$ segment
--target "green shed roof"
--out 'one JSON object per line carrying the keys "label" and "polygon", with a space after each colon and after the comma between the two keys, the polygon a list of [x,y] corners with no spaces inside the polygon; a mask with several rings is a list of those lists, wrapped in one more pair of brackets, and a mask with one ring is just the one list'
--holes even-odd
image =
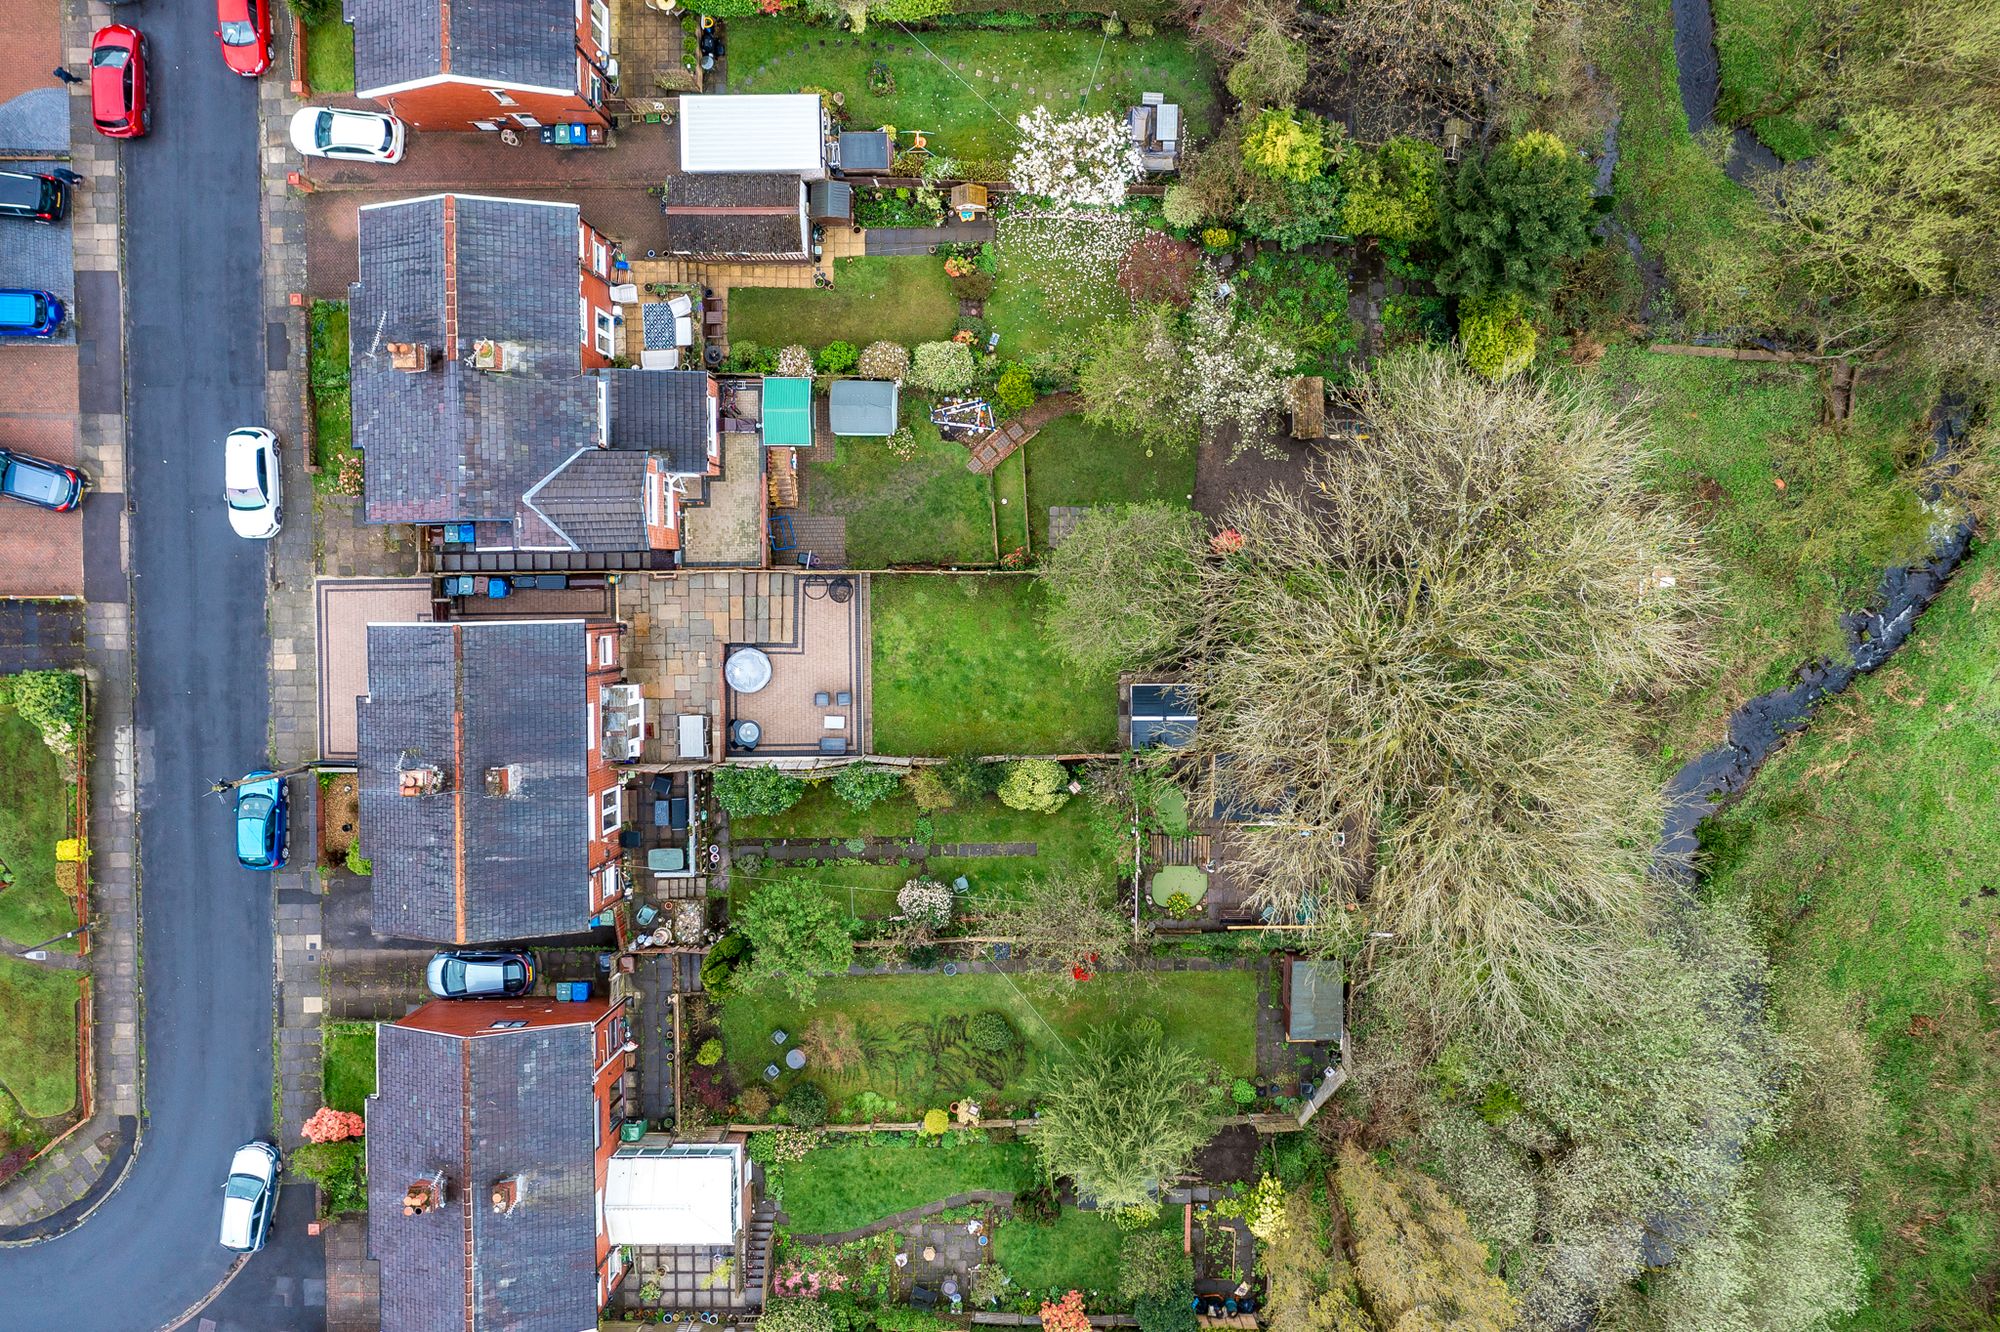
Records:
{"label": "green shed roof", "polygon": [[812,443],[811,406],[811,381],[807,378],[765,377],[762,382],[762,433],[764,445],[768,447],[809,447]]}

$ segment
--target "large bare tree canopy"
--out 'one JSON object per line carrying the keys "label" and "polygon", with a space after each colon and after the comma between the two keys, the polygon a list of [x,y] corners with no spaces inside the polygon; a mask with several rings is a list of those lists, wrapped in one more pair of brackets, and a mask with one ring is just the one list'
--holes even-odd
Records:
{"label": "large bare tree canopy", "polygon": [[[1226,519],[1235,533],[1186,577],[1117,579],[1108,562],[1094,559],[1088,604],[1101,625],[1127,595],[1145,632],[1098,628],[1098,643],[1160,644],[1161,596],[1190,621],[1184,637],[1148,664],[1186,671],[1201,719],[1188,754],[1240,806],[1277,811],[1270,828],[1244,831],[1242,867],[1268,905],[1325,919],[1364,897],[1369,925],[1395,937],[1378,958],[1374,983],[1401,987],[1446,1027],[1472,1015],[1498,1034],[1578,1012],[1610,977],[1630,936],[1661,815],[1658,786],[1632,754],[1633,690],[1692,679],[1703,661],[1698,639],[1708,578],[1693,529],[1640,489],[1641,429],[1593,396],[1558,384],[1484,382],[1450,354],[1421,350],[1386,360],[1363,386],[1371,437],[1312,466],[1301,484],[1237,504]],[[1052,629],[1087,632],[1064,608],[1066,552],[1051,558]],[[1341,846],[1340,832],[1374,850],[1368,882],[1352,881],[1367,858]]]}

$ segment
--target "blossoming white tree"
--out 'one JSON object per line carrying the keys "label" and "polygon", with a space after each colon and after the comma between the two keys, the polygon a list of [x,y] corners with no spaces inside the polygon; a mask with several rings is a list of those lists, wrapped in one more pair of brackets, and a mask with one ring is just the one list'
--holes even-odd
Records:
{"label": "blossoming white tree", "polygon": [[1056,204],[1075,207],[1116,206],[1124,202],[1129,185],[1143,176],[1141,158],[1122,121],[1112,113],[1059,117],[1040,105],[1017,119],[1021,138],[1010,168],[1010,181],[1019,193],[1044,198]]}

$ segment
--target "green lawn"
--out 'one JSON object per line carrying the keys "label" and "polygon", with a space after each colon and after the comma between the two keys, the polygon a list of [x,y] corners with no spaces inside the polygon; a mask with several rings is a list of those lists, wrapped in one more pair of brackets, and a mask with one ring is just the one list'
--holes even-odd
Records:
{"label": "green lawn", "polygon": [[315,460],[319,469],[314,483],[321,491],[360,494],[361,457],[352,444],[350,376],[349,314],[346,302],[314,301],[311,310],[311,338],[309,368],[314,417]]}
{"label": "green lawn", "polygon": [[1159,500],[1177,504],[1190,504],[1195,480],[1195,451],[1148,450],[1146,445],[1110,429],[1090,424],[1077,414],[1051,421],[1021,452],[1026,464],[1029,504],[1037,553],[1048,550],[1048,517],[1051,506],[1099,505]]}
{"label": "green lawn", "polygon": [[1796,665],[1840,646],[1839,615],[1871,596],[1880,567],[1921,552],[1926,520],[1912,493],[1895,475],[1897,449],[1919,415],[1912,401],[1881,389],[1861,395],[1862,410],[1842,438],[1818,425],[1820,395],[1814,372],[1790,366],[1655,354],[1636,348],[1613,348],[1598,366],[1605,382],[1617,396],[1643,395],[1656,453],[1647,475],[1651,487],[1678,500],[1702,526],[1708,553],[1721,570],[1721,622],[1710,640],[1719,666],[1708,684],[1675,700],[1662,729],[1669,764],[1718,739],[1726,713],[1745,698],[1782,683]]}
{"label": "green lawn", "polygon": [[331,21],[306,26],[306,83],[314,95],[350,92],[354,89],[355,63],[353,28],[337,18]]}
{"label": "green lawn", "polygon": [[374,1023],[360,1022],[325,1023],[322,1030],[322,1074],[324,1103],[333,1109],[357,1113],[364,1113],[366,1098],[375,1092],[376,1029]]}
{"label": "green lawn", "polygon": [[48,969],[7,958],[0,959],[0,1084],[17,1099],[25,1115],[38,1118],[63,1115],[76,1104],[77,1055],[75,1006],[81,993],[78,973]]}
{"label": "green lawn", "polygon": [[[1109,1212],[1064,1207],[1053,1224],[1041,1225],[1010,1218],[994,1228],[993,1256],[1020,1289],[1032,1292],[1082,1290],[1087,1309],[1095,1314],[1128,1307],[1116,1292],[1121,1269],[1120,1250],[1129,1233],[1120,1229]],[[1177,1207],[1162,1208],[1160,1227],[1179,1233],[1183,1212]]]}
{"label": "green lawn", "polygon": [[823,1234],[845,1231],[918,1206],[971,1190],[1018,1192],[1033,1186],[1037,1177],[1036,1157],[1030,1144],[1020,1139],[999,1144],[954,1131],[935,1144],[894,1135],[837,1135],[799,1161],[774,1164],[768,1176],[796,1234]]}
{"label": "green lawn", "polygon": [[874,728],[878,753],[940,755],[967,751],[1014,754],[1109,752],[1116,744],[1116,688],[1112,674],[1089,676],[1062,662],[1040,629],[1041,587],[1031,576],[880,576],[872,582]]}
{"label": "green lawn", "polygon": [[915,456],[899,459],[884,440],[842,438],[834,462],[808,462],[806,484],[811,512],[846,517],[848,566],[874,570],[897,564],[989,567],[996,561],[990,479],[968,470],[966,448],[942,438],[928,418],[928,405],[906,392],[902,399],[902,420],[915,437]]}
{"label": "green lawn", "polygon": [[1132,307],[1115,282],[1117,264],[1136,229],[1122,240],[1110,239],[1121,224],[1088,218],[1070,222],[1045,221],[1029,224],[1003,218],[992,252],[996,263],[996,287],[986,303],[984,318],[999,337],[998,354],[1011,357],[1051,351],[1066,343],[1086,339],[1106,319],[1127,314]]}
{"label": "green lawn", "polygon": [[1017,450],[1000,463],[993,474],[999,544],[1003,557],[1019,551],[1018,559],[1024,561],[1032,554],[1025,463],[1021,450]]}
{"label": "green lawn", "polygon": [[[917,1119],[928,1109],[971,1094],[991,1118],[1026,1106],[1029,1081],[1062,1041],[1107,1023],[1149,1016],[1159,1021],[1170,1036],[1220,1064],[1229,1076],[1252,1076],[1255,1064],[1256,975],[1249,971],[1117,974],[1066,987],[1034,975],[992,973],[834,978],[820,982],[815,1006],[804,1010],[776,990],[730,994],[721,1005],[725,1057],[742,1086],[765,1085],[762,1070],[772,1059],[772,1031],[804,1036],[817,1024],[852,1020],[858,1043],[847,1066],[814,1068],[779,1079],[774,1089],[780,1100],[796,1075],[817,1081],[835,1104],[836,1118],[859,1121],[855,1101],[865,1091],[883,1099],[874,1118]],[[1022,1047],[999,1055],[975,1051],[964,1040],[964,1019],[984,1009],[1005,1012],[1023,1038]]]}
{"label": "green lawn", "polygon": [[815,350],[842,339],[861,349],[879,339],[910,345],[949,338],[957,324],[957,305],[940,259],[929,256],[904,257],[861,257],[836,260],[833,270],[835,285],[832,289],[732,287],[728,296],[728,332],[732,344],[750,341],[770,348],[799,343]]}
{"label": "green lawn", "polygon": [[[1872,1277],[1869,1307],[1843,1327],[1897,1332],[1990,1325],[1990,1296],[2000,1268],[2000,1010],[1995,1007],[1994,939],[2000,932],[1995,866],[2000,864],[2000,734],[1991,721],[2000,704],[1999,550],[1989,544],[1963,569],[1890,667],[1825,706],[1810,730],[1759,773],[1745,798],[1713,818],[1705,833],[1713,896],[1742,904],[1764,928],[1774,961],[1773,995],[1813,1013],[1845,1014],[1865,1043],[1880,1104],[1862,1117],[1881,1128],[1871,1141],[1821,1141],[1822,1155],[1852,1167],[1857,1229]],[[1810,1119],[1792,1130],[1809,1138],[1830,1132]]]}
{"label": "green lawn", "polygon": [[[849,125],[859,128],[888,124],[929,135],[931,148],[959,159],[1008,159],[1014,150],[1015,117],[1043,103],[1056,111],[1084,110],[1121,112],[1144,91],[1160,91],[1183,106],[1188,138],[1203,139],[1214,126],[1217,105],[1215,72],[1207,55],[1175,32],[1146,38],[1105,38],[1100,29],[934,30],[910,35],[894,24],[877,24],[861,37],[789,18],[731,19],[729,26],[729,92],[793,92],[810,85],[842,92]],[[870,69],[879,61],[894,82],[882,95],[871,89]]]}
{"label": "green lawn", "polygon": [[[35,944],[77,927],[76,906],[57,881],[56,843],[69,835],[68,812],[77,795],[55,755],[45,744],[38,729],[21,718],[11,707],[0,706],[0,864],[14,881],[0,892],[0,936],[24,945]],[[50,946],[63,951],[75,951],[76,941],[68,940]]]}
{"label": "green lawn", "polygon": [[[1714,12],[1721,80],[1715,118],[1730,125],[1768,106],[1777,106],[1798,90],[1780,77],[1792,30],[1813,33],[1815,7],[1806,0],[1715,0]],[[1799,117],[1783,114],[1758,117],[1751,125],[1757,137],[1787,161],[1815,155],[1824,148],[1829,137],[1821,127]]]}

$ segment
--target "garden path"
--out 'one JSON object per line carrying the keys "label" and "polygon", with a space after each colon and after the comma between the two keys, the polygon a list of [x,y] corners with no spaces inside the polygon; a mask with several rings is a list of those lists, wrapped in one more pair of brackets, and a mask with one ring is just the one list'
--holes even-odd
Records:
{"label": "garden path", "polygon": [[976,473],[991,474],[1002,461],[1027,442],[1050,422],[1077,409],[1081,405],[1078,396],[1072,393],[1056,393],[1040,399],[1018,417],[972,443],[969,447],[971,455],[967,468]]}
{"label": "garden path", "polygon": [[980,244],[995,240],[995,225],[990,219],[972,222],[954,222],[938,227],[908,228],[869,228],[864,231],[865,253],[869,255],[903,256],[929,254],[938,244]]}

